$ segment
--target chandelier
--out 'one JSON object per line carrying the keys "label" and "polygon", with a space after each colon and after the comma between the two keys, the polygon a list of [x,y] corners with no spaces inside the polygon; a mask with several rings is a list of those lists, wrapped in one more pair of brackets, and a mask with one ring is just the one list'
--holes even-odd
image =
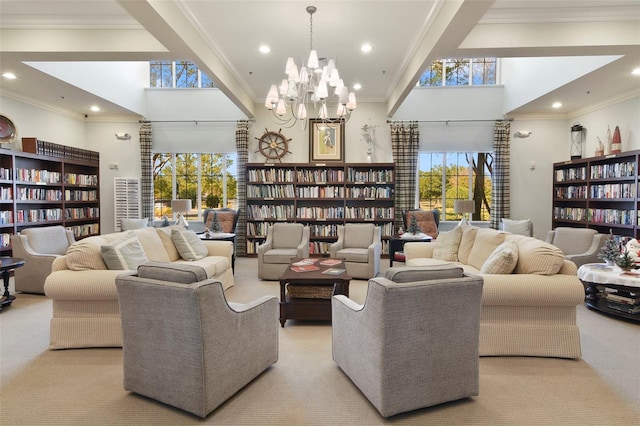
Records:
{"label": "chandelier", "polygon": [[[285,70],[286,78],[282,80],[279,86],[272,84],[265,101],[265,107],[271,111],[272,120],[279,125],[290,127],[300,120],[306,125],[306,119],[308,115],[319,118],[322,122],[329,122],[348,121],[352,112],[356,107],[355,92],[349,92],[347,87],[345,86],[333,59],[319,58],[313,47],[313,15],[318,9],[314,6],[308,6],[306,10],[310,16],[310,51],[306,66],[302,63],[299,69],[291,56],[287,59]],[[335,111],[335,118],[330,118],[330,111]]]}

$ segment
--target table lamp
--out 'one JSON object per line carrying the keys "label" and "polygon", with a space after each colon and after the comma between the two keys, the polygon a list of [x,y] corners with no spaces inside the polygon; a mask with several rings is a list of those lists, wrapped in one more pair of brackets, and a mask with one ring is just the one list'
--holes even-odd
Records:
{"label": "table lamp", "polygon": [[171,201],[172,211],[178,214],[176,224],[181,225],[188,229],[188,223],[186,219],[185,214],[191,210],[192,206],[191,199],[175,199]]}
{"label": "table lamp", "polygon": [[467,219],[467,214],[471,213],[471,214],[475,213],[475,204],[474,200],[454,200],[454,212],[462,214],[462,219],[459,225],[466,225],[470,223]]}

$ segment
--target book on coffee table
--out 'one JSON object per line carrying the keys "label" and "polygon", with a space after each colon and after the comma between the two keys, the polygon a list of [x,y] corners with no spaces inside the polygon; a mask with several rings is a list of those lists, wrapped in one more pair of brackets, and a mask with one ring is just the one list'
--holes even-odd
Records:
{"label": "book on coffee table", "polygon": [[293,266],[292,265],[290,269],[295,272],[305,272],[316,271],[320,269],[318,266],[311,264],[307,264],[305,265]]}
{"label": "book on coffee table", "polygon": [[322,261],[318,264],[325,266],[333,266],[341,263],[342,261],[339,259],[327,259]]}
{"label": "book on coffee table", "polygon": [[331,268],[322,272],[322,274],[337,275],[339,275],[345,272],[345,269],[337,268]]}

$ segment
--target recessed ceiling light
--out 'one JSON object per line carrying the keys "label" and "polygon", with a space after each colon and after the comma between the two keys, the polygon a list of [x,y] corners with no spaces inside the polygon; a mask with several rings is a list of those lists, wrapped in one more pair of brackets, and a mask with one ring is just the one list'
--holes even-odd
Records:
{"label": "recessed ceiling light", "polygon": [[259,51],[264,54],[271,52],[269,46],[265,45],[261,45],[259,48]]}
{"label": "recessed ceiling light", "polygon": [[361,46],[361,50],[363,53],[367,53],[371,52],[372,48],[373,47],[369,44],[364,44]]}
{"label": "recessed ceiling light", "polygon": [[562,103],[558,102],[555,102],[552,104],[552,108],[558,109],[558,108],[562,107]]}
{"label": "recessed ceiling light", "polygon": [[356,83],[353,85],[353,89],[356,90],[360,90],[362,87],[360,83]]}
{"label": "recessed ceiling light", "polygon": [[94,105],[95,106],[92,106],[90,107],[91,111],[95,112],[99,112],[100,110],[100,108],[99,107]]}
{"label": "recessed ceiling light", "polygon": [[6,72],[2,74],[3,77],[7,79],[15,79],[17,78],[16,75],[10,72]]}
{"label": "recessed ceiling light", "polygon": [[631,74],[634,75],[640,75],[640,68],[634,68],[636,69],[632,70]]}

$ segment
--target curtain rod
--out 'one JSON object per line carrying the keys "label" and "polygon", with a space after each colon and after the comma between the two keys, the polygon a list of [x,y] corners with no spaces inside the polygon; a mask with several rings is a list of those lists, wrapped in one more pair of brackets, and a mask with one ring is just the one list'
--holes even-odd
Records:
{"label": "curtain rod", "polygon": [[250,122],[255,122],[255,119],[238,120],[226,119],[221,119],[219,120],[139,120],[139,123],[195,123],[196,125],[199,123],[234,123],[247,121]]}
{"label": "curtain rod", "polygon": [[462,119],[440,120],[387,120],[387,123],[391,123],[398,122],[403,123],[407,122],[407,123],[411,122],[426,123],[439,123],[462,122],[484,122],[507,121],[513,121],[513,118],[505,118],[501,119]]}

